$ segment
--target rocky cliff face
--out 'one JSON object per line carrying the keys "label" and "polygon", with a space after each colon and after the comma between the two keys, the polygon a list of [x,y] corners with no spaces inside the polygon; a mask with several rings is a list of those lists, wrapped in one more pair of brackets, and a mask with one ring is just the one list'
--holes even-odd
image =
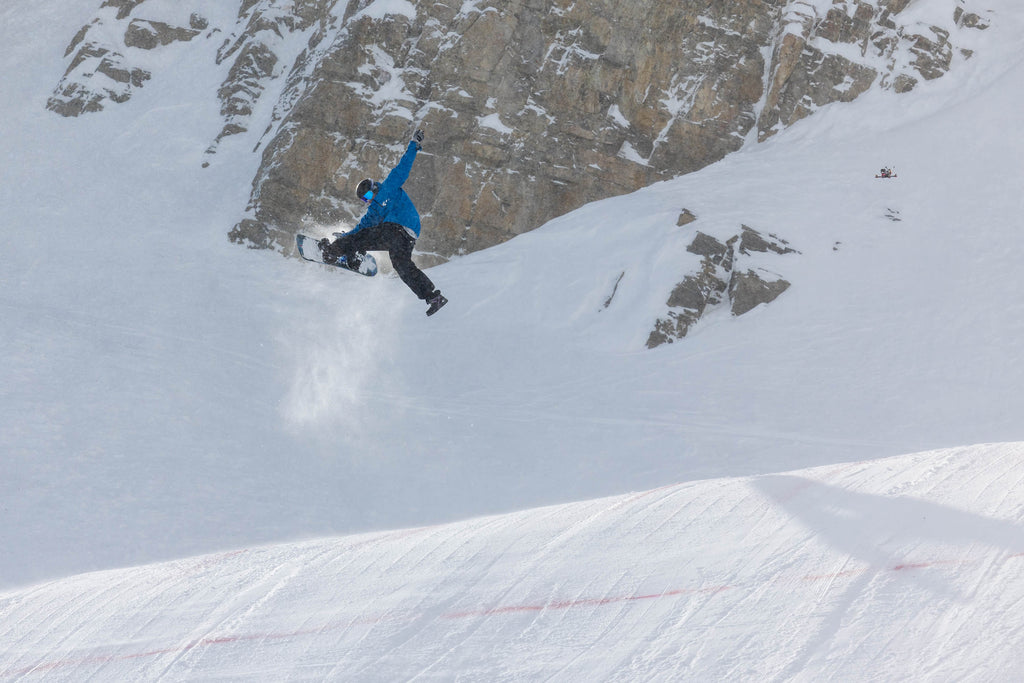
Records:
{"label": "rocky cliff face", "polygon": [[[290,251],[293,234],[306,222],[328,225],[358,217],[352,187],[363,176],[381,177],[395,163],[411,131],[425,128],[428,141],[407,187],[425,217],[420,257],[436,260],[497,244],[586,203],[697,169],[752,141],[762,140],[829,103],[852,100],[872,86],[907,92],[923,79],[937,78],[970,53],[957,47],[958,32],[986,29],[990,18],[966,0],[946,0],[944,25],[922,24],[907,10],[910,0],[740,0],[724,3],[690,0],[554,0],[443,0],[420,4],[405,0],[234,0],[239,10],[217,21],[199,0],[184,0],[172,11],[156,0],[104,0],[93,21],[76,35],[67,49],[68,67],[48,106],[65,117],[94,112],[131,97],[136,88],[159,87],[141,54],[217,40],[216,67],[225,72],[220,92],[222,125],[207,151],[213,156],[234,136],[244,136],[262,158],[248,207],[242,207],[230,238],[247,246]],[[274,106],[256,106],[272,97]]]}

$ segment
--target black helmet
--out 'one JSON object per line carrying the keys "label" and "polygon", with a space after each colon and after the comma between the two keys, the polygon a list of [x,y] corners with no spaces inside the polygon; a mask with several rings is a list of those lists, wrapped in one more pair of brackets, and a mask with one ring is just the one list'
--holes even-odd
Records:
{"label": "black helmet", "polygon": [[368,178],[364,178],[358,185],[356,189],[356,196],[361,200],[368,203],[369,201],[379,188],[379,183]]}

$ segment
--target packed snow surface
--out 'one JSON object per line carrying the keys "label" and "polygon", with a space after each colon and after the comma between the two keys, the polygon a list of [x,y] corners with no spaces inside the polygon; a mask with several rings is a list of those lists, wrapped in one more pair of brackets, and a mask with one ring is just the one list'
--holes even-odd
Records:
{"label": "packed snow surface", "polygon": [[705,481],[445,525],[241,550],[144,567],[87,574],[0,596],[0,679],[105,680],[482,680],[927,680],[1020,680],[1024,634],[1017,616],[1024,602],[1023,444],[949,450],[772,475]]}
{"label": "packed snow surface", "polygon": [[[428,270],[451,302],[433,318],[395,277],[361,278],[226,242],[258,164],[252,135],[226,139],[213,157],[203,154],[221,127],[213,46],[174,45],[149,57],[154,77],[125,104],[73,120],[45,112],[46,99],[63,74],[65,44],[96,10],[94,1],[42,0],[0,9],[0,108],[4,114],[0,302],[0,678],[84,679],[337,678],[359,679],[624,679],[1020,678],[1023,535],[1024,273],[1021,110],[1024,105],[1024,10],[1009,0],[992,0],[993,26],[978,35],[974,58],[906,95],[872,91],[851,105],[833,106],[698,173],[584,207],[512,242]],[[647,351],[644,344],[673,287],[700,263],[687,249],[697,230],[725,240],[743,225],[780,236],[799,252],[755,263],[793,283],[781,297],[738,318],[717,309],[677,343]],[[895,166],[898,179],[874,179],[881,166]],[[698,220],[677,228],[683,208]]]}

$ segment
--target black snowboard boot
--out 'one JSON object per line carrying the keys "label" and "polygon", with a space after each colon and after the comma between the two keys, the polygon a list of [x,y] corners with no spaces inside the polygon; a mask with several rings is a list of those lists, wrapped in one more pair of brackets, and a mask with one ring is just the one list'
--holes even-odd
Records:
{"label": "black snowboard boot", "polygon": [[426,313],[427,316],[431,316],[435,313],[449,301],[441,294],[440,290],[435,290],[429,299],[427,300],[428,306]]}
{"label": "black snowboard boot", "polygon": [[318,248],[320,249],[322,261],[328,264],[334,264],[337,262],[338,256],[331,251],[332,242],[326,237],[319,240],[317,243]]}
{"label": "black snowboard boot", "polygon": [[363,254],[360,253],[345,254],[346,263],[346,267],[353,271],[359,272],[363,261]]}

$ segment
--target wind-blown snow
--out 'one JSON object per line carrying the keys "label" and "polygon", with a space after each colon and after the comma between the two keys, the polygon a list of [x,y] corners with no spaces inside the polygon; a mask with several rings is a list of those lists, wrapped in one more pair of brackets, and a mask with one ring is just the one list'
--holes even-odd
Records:
{"label": "wind-blown snow", "polygon": [[[993,26],[976,37],[975,56],[907,95],[871,92],[850,105],[828,107],[763,145],[753,145],[698,173],[584,207],[516,240],[429,270],[451,303],[431,319],[397,278],[358,278],[229,244],[224,236],[245,204],[258,160],[243,135],[210,158],[202,154],[221,129],[214,46],[165,53],[169,63],[127,103],[70,121],[44,111],[67,41],[90,16],[96,2],[45,0],[0,11],[0,102],[4,118],[0,251],[0,546],[0,675],[107,678],[301,676],[533,678],[823,678],[890,670],[932,679],[1020,677],[1019,665],[1002,652],[1020,651],[1020,445],[961,448],[966,444],[1022,441],[1024,301],[1019,113],[1024,105],[1024,15],[1013,1],[992,0]],[[673,287],[700,262],[687,248],[697,230],[725,239],[744,225],[785,238],[801,254],[756,262],[793,283],[782,297],[739,318],[720,310],[696,326],[685,340],[650,351],[643,346]],[[883,164],[897,167],[896,181],[873,178]],[[685,207],[698,219],[679,229],[675,221]]]}

